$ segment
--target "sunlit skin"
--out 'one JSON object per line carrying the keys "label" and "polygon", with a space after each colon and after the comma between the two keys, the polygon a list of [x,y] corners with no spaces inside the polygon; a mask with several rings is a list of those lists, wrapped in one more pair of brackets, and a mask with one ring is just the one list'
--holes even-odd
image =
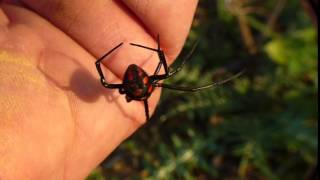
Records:
{"label": "sunlit skin", "polygon": [[[28,8],[24,8],[19,1],[1,3],[0,10],[0,157],[0,180],[23,179],[83,179],[125,139],[140,127],[145,121],[144,104],[138,101],[127,102],[126,98],[117,91],[105,89],[101,84],[94,63],[97,58],[120,42],[124,42],[123,47],[105,61],[102,67],[107,76],[108,82],[121,83],[125,72],[130,64],[135,64],[151,75],[159,62],[157,54],[143,49],[130,47],[129,42],[137,42],[155,48],[157,34],[161,35],[161,47],[166,53],[168,64],[172,63],[182,48],[189,31],[197,3],[197,0],[174,0],[161,0],[147,1],[125,0],[121,1],[101,0],[90,1],[84,0],[70,0],[66,1],[50,0],[46,1],[24,0],[23,2]],[[160,95],[160,88],[155,88],[148,100],[151,115],[154,110]],[[7,5],[11,3],[16,5]]]}

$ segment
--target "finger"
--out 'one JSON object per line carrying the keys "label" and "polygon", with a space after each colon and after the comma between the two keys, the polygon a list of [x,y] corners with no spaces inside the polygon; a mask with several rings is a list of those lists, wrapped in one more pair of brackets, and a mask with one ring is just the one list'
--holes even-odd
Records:
{"label": "finger", "polygon": [[[93,55],[98,58],[121,42],[127,44],[130,42],[140,42],[150,46],[155,46],[153,39],[138,21],[120,1],[104,0],[89,1],[83,0],[71,0],[67,1],[59,0],[40,1],[34,0],[25,0],[24,2],[29,6],[48,19],[54,24],[65,32],[79,43],[83,47],[89,51]],[[143,50],[126,46],[124,46],[122,51],[113,56],[104,62],[111,71],[115,73],[121,79],[125,70],[129,64],[133,64],[144,65],[147,71],[153,67],[158,61],[152,52],[147,52]]]}
{"label": "finger", "polygon": [[136,0],[122,0],[138,17],[153,35],[154,37],[160,34],[162,46],[166,48],[166,53],[170,60],[174,59],[181,49],[190,28],[197,4],[198,0],[174,0],[176,1],[168,0],[142,0],[144,1]]}
{"label": "finger", "polygon": [[[48,18],[56,25],[74,39],[97,58],[121,42],[127,43],[131,42],[143,44],[152,47],[157,47],[154,39],[145,28],[146,24],[141,21],[120,0],[98,0],[94,1],[78,0],[71,0],[67,1],[59,0],[40,1],[32,0],[23,0],[27,5],[35,10],[40,14]],[[159,61],[158,57],[153,52],[149,52],[142,49],[129,47],[123,47],[127,49],[104,62],[105,62],[108,68],[120,78],[122,78],[124,72],[129,64],[137,64],[144,67],[149,73],[153,72]],[[171,35],[169,29],[177,28],[177,26],[162,28],[161,35],[173,38],[172,43],[167,43],[165,39],[163,48],[171,54],[169,61],[172,62],[173,57],[179,52],[176,48],[182,47],[183,41],[180,39],[185,39],[187,32],[176,33]],[[167,23],[167,25],[173,24],[180,20],[178,16],[174,16],[167,19],[171,19],[172,23]],[[174,45],[174,53],[169,48],[164,45]],[[157,21],[163,17],[159,16],[158,19],[154,18],[148,18]],[[174,2],[165,4],[167,6],[176,4]],[[178,43],[174,40],[177,35]],[[152,32],[153,35],[159,32]],[[159,31],[156,27],[154,30]],[[150,23],[146,25],[154,25]]]}

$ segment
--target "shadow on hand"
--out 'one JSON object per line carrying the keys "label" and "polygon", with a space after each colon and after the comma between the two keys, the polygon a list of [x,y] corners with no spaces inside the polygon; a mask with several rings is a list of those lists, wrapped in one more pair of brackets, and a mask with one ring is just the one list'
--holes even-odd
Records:
{"label": "shadow on hand", "polygon": [[[64,54],[60,52],[47,52],[41,56],[40,61],[38,65],[38,69],[43,73],[48,80],[48,82],[57,87],[65,91],[70,91],[78,97],[81,101],[92,103],[97,101],[100,96],[105,96],[107,101],[115,104],[126,117],[133,119],[133,114],[128,113],[126,109],[122,106],[118,100],[121,96],[116,94],[117,90],[104,88],[101,84],[99,79],[93,77],[89,70],[78,62],[79,61]],[[95,70],[95,65],[93,62],[92,64]],[[112,83],[115,80],[109,79]]]}

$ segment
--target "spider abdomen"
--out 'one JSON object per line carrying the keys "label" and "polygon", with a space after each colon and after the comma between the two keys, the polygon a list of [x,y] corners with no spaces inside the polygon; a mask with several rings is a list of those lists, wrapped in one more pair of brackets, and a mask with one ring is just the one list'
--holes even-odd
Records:
{"label": "spider abdomen", "polygon": [[149,81],[149,77],[147,73],[141,68],[135,64],[131,64],[127,69],[124,76],[123,82],[124,88],[124,90],[130,101],[131,99],[138,100],[144,99],[149,97],[153,90],[153,88],[150,82]]}

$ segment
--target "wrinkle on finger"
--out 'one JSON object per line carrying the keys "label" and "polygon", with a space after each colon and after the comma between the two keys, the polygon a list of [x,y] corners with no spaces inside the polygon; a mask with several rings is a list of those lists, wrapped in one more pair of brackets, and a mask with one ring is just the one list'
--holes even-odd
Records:
{"label": "wrinkle on finger", "polygon": [[3,29],[1,28],[5,27],[9,25],[9,19],[2,9],[1,7],[0,10],[0,28]]}
{"label": "wrinkle on finger", "polygon": [[[33,29],[28,26],[26,22],[22,23],[19,19],[19,16],[24,17],[21,13],[21,8],[16,7],[11,5],[1,4],[1,8],[9,20],[8,26],[1,29],[2,31],[0,35],[0,48],[4,50],[11,51],[17,53],[23,54],[28,57],[31,61],[38,59],[39,52],[44,49],[44,45],[40,37],[35,33]],[[30,42],[33,42],[31,47]]]}

